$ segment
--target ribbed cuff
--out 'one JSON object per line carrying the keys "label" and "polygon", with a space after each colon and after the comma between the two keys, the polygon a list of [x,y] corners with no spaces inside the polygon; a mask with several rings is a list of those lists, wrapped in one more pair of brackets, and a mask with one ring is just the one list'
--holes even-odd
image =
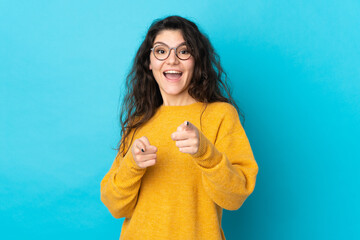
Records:
{"label": "ribbed cuff", "polygon": [[132,171],[131,172],[137,175],[139,174],[143,174],[146,170],[146,168],[141,168],[136,164],[132,154],[129,150],[128,152],[124,157],[124,162],[123,162],[128,169]]}

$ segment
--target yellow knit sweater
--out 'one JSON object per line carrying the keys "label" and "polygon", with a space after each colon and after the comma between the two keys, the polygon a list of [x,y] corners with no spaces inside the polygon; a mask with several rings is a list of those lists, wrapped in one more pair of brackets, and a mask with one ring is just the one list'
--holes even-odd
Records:
{"label": "yellow knit sweater", "polygon": [[[186,106],[161,106],[151,120],[135,132],[134,140],[143,136],[148,137],[150,144],[158,148],[156,165],[143,169],[136,165],[130,149],[124,157],[118,154],[110,170],[101,182],[101,199],[115,218],[125,217],[121,232],[120,239],[129,240],[177,240],[189,240],[193,239],[216,240],[225,239],[221,225],[222,209],[235,210],[239,208],[254,189],[258,167],[247,138],[234,107],[227,103],[211,103],[204,109],[203,103],[196,103]],[[200,135],[199,151],[193,155],[180,152],[171,138],[171,134],[185,121],[189,121],[199,129]]]}

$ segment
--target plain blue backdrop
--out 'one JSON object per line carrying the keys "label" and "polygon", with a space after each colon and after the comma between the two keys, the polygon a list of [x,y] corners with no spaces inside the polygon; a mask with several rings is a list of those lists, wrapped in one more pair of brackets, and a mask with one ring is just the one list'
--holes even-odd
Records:
{"label": "plain blue backdrop", "polygon": [[112,164],[116,151],[112,150],[119,139],[118,109],[120,105],[119,97],[136,51],[153,19],[177,13],[196,22],[209,37],[218,53],[231,81],[234,96],[246,115],[245,128],[260,169],[255,190],[239,211],[224,211],[223,226],[227,240],[246,239],[360,239],[359,183],[360,87],[360,3],[356,0],[287,1],[283,0],[255,1],[167,1],[19,0],[0,0],[0,239],[118,239],[123,219],[114,219],[100,200],[100,181]]}

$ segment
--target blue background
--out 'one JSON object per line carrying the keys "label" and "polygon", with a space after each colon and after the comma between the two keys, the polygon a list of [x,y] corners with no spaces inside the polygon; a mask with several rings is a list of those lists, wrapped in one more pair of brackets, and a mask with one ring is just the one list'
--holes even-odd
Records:
{"label": "blue background", "polygon": [[123,89],[124,79],[130,68],[133,57],[153,19],[173,14],[179,14],[196,22],[209,37],[221,57],[222,63],[230,78],[234,95],[246,115],[245,128],[260,169],[255,190],[239,211],[224,211],[223,226],[227,239],[360,239],[359,222],[360,183],[358,175],[359,168],[360,102],[360,2],[356,0],[292,1],[277,0],[263,1],[136,1],[84,1],[54,0],[20,1],[0,0],[0,213],[1,239],[118,239],[122,222],[113,218],[100,200],[100,181],[110,167],[116,153],[112,148],[116,146],[119,136],[118,113],[120,93]]}

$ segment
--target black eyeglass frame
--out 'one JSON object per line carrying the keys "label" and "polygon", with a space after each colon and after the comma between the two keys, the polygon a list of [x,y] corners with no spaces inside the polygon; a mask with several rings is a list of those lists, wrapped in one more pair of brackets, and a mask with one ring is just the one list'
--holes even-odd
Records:
{"label": "black eyeglass frame", "polygon": [[[170,48],[167,44],[163,43],[160,43],[154,46],[154,47],[150,49],[152,51],[155,58],[160,61],[165,61],[170,55],[172,49],[174,49],[175,54],[178,59],[183,60],[187,60],[192,56],[191,51],[189,51],[190,47],[185,43],[182,43],[180,44],[176,47],[174,47]],[[165,46],[169,49],[168,54],[165,59],[160,59],[157,57],[156,56],[154,51],[156,47],[158,47],[159,46]],[[182,46],[185,45],[189,48],[187,50],[191,53],[190,54],[189,57],[184,59],[179,57],[177,53],[177,48]]]}

